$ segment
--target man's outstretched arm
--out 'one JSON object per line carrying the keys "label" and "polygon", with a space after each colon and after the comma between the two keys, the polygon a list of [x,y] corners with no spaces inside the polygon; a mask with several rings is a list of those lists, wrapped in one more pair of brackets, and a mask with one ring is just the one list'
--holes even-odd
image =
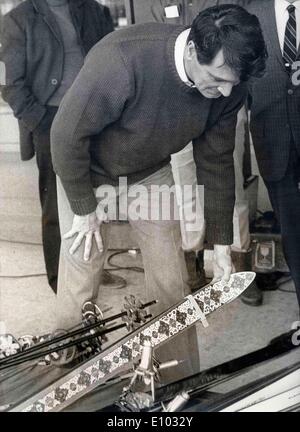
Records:
{"label": "man's outstretched arm", "polygon": [[[214,245],[215,255],[215,268],[214,275],[218,278],[223,276],[228,280],[232,267],[230,256],[230,246],[233,242],[233,215],[235,200],[235,183],[233,154],[235,145],[235,140],[237,117],[238,112],[243,105],[247,95],[247,89],[244,84],[235,87],[223,111],[214,125],[209,128],[204,134],[193,142],[194,148],[194,157],[197,168],[197,174],[198,184],[204,186],[204,215],[206,223],[206,239],[209,243]],[[215,104],[221,103],[218,99]]]}

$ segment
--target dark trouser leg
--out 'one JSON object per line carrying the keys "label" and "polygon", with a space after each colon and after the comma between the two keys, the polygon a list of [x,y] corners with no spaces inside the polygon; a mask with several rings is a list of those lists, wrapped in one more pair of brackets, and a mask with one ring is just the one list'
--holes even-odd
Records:
{"label": "dark trouser leg", "polygon": [[295,285],[299,306],[300,304],[300,185],[300,156],[297,155],[296,151],[292,151],[288,168],[286,174],[280,181],[274,182],[265,182],[267,188],[269,193],[270,199],[276,215],[280,223],[283,247],[285,257],[291,272],[291,275]]}
{"label": "dark trouser leg", "polygon": [[192,292],[195,292],[207,284],[204,267],[204,250],[201,250],[196,253],[195,251],[184,252],[186,267],[187,265],[188,276],[188,280],[187,282]]}
{"label": "dark trouser leg", "polygon": [[42,235],[43,249],[47,276],[49,284],[56,294],[57,288],[58,266],[59,262],[60,244],[61,243],[59,226],[57,203],[56,177],[52,165],[50,150],[50,128],[41,132],[37,131],[33,134],[34,143],[35,145],[37,165],[39,170],[39,193],[42,212]]}
{"label": "dark trouser leg", "polygon": [[[247,304],[249,306],[259,306],[263,304],[263,292],[258,288],[255,279],[250,286],[244,291],[240,297],[243,303]],[[232,252],[232,257],[234,266],[236,272],[243,271],[252,271],[252,253],[250,249],[248,252]]]}

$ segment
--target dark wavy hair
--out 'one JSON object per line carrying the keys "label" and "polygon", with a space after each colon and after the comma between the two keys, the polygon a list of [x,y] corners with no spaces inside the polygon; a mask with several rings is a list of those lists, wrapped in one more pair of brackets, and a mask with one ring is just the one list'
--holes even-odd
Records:
{"label": "dark wavy hair", "polygon": [[247,81],[253,77],[257,78],[263,76],[265,69],[268,55],[259,21],[256,16],[249,13],[243,8],[238,5],[227,4],[208,8],[199,13],[193,21],[188,41],[192,40],[194,42],[197,54],[197,58],[200,64],[210,64],[220,50],[223,49],[224,56],[226,64],[239,75],[241,81]]}

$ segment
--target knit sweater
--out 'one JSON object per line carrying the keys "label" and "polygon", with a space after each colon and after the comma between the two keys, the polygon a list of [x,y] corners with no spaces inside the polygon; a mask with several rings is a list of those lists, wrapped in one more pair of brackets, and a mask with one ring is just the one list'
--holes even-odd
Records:
{"label": "knit sweater", "polygon": [[154,23],[148,23],[127,28],[106,36],[91,50],[76,80],[62,102],[52,128],[51,137],[51,146],[54,168],[61,180],[74,213],[82,216],[95,210],[97,203],[93,188],[103,184],[117,185],[119,176],[126,176],[129,184],[139,181],[169,163],[171,154],[179,151],[193,140],[198,183],[204,186],[206,237],[209,242],[216,244],[231,244],[233,239],[232,219],[235,199],[233,153],[237,112],[245,101],[246,89],[242,84],[236,87],[229,98],[208,99],[182,82],[175,67],[174,50],[176,38],[184,28],[180,26]]}

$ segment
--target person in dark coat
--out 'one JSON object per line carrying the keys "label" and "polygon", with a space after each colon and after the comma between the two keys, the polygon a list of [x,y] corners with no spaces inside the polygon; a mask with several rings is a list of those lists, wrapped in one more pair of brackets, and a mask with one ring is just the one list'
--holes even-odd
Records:
{"label": "person in dark coat", "polygon": [[267,0],[259,1],[255,0],[246,8],[258,17],[262,27],[269,55],[266,73],[262,79],[254,83],[250,88],[252,101],[251,106],[251,120],[250,127],[260,173],[266,185],[273,208],[280,223],[281,233],[285,257],[294,282],[299,305],[300,305],[300,164],[300,82],[299,78],[300,56],[300,0]]}
{"label": "person in dark coat", "polygon": [[44,257],[49,285],[56,293],[60,244],[60,235],[57,205],[56,178],[53,170],[50,151],[50,129],[59,105],[66,92],[72,84],[83,64],[85,56],[96,43],[113,30],[113,24],[109,9],[92,0],[26,0],[3,17],[1,39],[1,61],[5,63],[6,81],[2,91],[2,97],[10,106],[19,123],[21,159],[25,161],[30,160],[35,154],[39,173],[39,191],[42,210],[42,233]]}

